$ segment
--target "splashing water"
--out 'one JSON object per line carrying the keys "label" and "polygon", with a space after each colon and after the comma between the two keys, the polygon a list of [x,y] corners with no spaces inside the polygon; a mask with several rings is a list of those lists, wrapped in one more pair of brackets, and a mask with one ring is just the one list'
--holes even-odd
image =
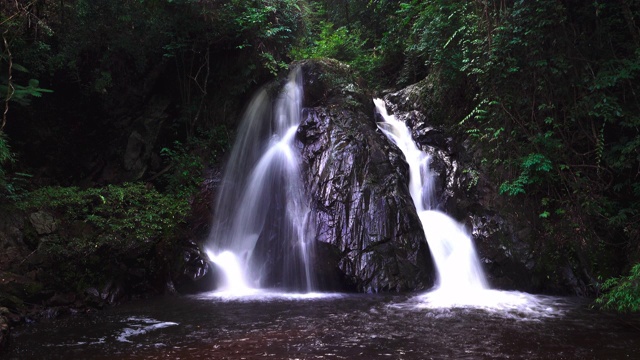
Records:
{"label": "splashing water", "polygon": [[[313,228],[309,222],[310,212],[309,204],[300,175],[300,156],[295,144],[295,135],[300,122],[302,102],[302,84],[300,70],[294,68],[274,107],[266,90],[262,90],[254,97],[245,114],[229,159],[218,195],[212,229],[206,248],[210,258],[222,271],[226,278],[221,287],[228,290],[233,289],[242,292],[247,288],[268,286],[308,291],[313,288],[310,260],[313,249],[311,239]],[[243,278],[246,284],[234,287]]]}
{"label": "splashing water", "polygon": [[207,257],[224,272],[224,278],[219,287],[219,292],[226,294],[232,294],[240,296],[248,295],[256,293],[258,290],[252,288],[248,285],[241,265],[235,254],[229,251],[224,251],[217,255],[215,255],[206,249]]}
{"label": "splashing water", "polygon": [[469,307],[510,311],[551,311],[544,305],[538,305],[539,301],[532,295],[524,293],[490,290],[472,241],[463,226],[447,215],[435,210],[434,177],[433,173],[429,168],[430,156],[418,148],[411,136],[410,130],[405,124],[387,113],[385,102],[381,99],[373,99],[377,111],[385,121],[377,124],[379,128],[403,153],[410,169],[409,189],[425,233],[438,275],[438,280],[431,291],[418,297],[418,307],[436,308]]}

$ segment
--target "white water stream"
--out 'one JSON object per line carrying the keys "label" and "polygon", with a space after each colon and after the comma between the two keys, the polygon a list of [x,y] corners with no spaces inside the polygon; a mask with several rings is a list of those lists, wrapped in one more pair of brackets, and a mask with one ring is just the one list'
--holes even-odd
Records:
{"label": "white water stream", "polygon": [[300,70],[296,69],[291,72],[288,81],[274,106],[265,89],[256,95],[249,106],[242,121],[218,194],[212,229],[206,249],[206,253],[224,277],[219,285],[221,291],[239,295],[255,292],[257,288],[274,287],[289,290],[311,291],[313,287],[310,265],[310,253],[313,247],[308,234],[312,233],[312,225],[308,221],[310,210],[300,175],[300,155],[294,144],[296,131],[300,122],[302,101],[302,84]]}
{"label": "white water stream", "polygon": [[384,100],[374,99],[376,109],[385,121],[378,123],[379,129],[401,150],[410,169],[409,189],[424,230],[438,275],[436,285],[429,292],[418,297],[415,306],[420,307],[435,308],[472,307],[499,310],[507,310],[544,312],[552,310],[534,296],[526,293],[493,290],[489,288],[471,238],[462,225],[444,213],[435,210],[434,175],[429,168],[430,156],[417,147],[407,126],[392,115],[388,114]]}

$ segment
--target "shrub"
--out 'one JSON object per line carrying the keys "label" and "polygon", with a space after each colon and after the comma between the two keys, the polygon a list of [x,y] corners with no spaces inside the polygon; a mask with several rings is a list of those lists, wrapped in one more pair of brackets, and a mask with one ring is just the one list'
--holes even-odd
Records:
{"label": "shrub", "polygon": [[161,185],[164,192],[172,194],[180,198],[188,198],[194,195],[203,180],[203,171],[208,164],[218,162],[224,153],[229,149],[231,144],[229,131],[225,125],[217,125],[206,131],[199,131],[197,135],[188,139],[185,144],[179,141],[174,141],[173,146],[169,147],[163,147],[160,152],[167,164],[169,170],[163,174],[160,178]]}
{"label": "shrub", "polygon": [[58,215],[62,223],[82,222],[92,227],[98,236],[83,240],[97,246],[113,242],[127,243],[132,245],[172,234],[183,220],[187,213],[189,207],[188,200],[162,194],[151,188],[147,188],[143,183],[126,183],[122,185],[111,185],[101,188],[94,188],[82,189],[75,187],[44,187],[30,193],[27,199],[19,206],[25,210],[47,210]]}
{"label": "shrub", "polygon": [[606,280],[602,285],[601,289],[604,293],[596,299],[596,304],[604,309],[613,310],[620,312],[636,312],[640,311],[640,263],[633,266],[628,276],[617,277]]}
{"label": "shrub", "polygon": [[353,61],[362,54],[364,42],[361,40],[358,32],[349,30],[345,25],[334,30],[334,25],[329,22],[321,22],[319,26],[319,34],[311,46],[301,48],[297,48],[292,51],[293,56],[297,59],[322,58],[331,58],[343,61]]}

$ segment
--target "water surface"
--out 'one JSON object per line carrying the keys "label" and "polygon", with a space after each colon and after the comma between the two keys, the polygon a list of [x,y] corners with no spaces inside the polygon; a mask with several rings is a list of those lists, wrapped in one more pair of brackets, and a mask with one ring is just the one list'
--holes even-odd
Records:
{"label": "water surface", "polygon": [[440,308],[426,304],[424,296],[311,294],[303,295],[257,294],[246,298],[211,293],[189,297],[168,297],[131,303],[108,310],[24,326],[15,329],[11,347],[2,359],[375,359],[640,359],[640,318],[636,316],[621,316],[593,311],[582,300],[537,296],[525,305],[502,308]]}

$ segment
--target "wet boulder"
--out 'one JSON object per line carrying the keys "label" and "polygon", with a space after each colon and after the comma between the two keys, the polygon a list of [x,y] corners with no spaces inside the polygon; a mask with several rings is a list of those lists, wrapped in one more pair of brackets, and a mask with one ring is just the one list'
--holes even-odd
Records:
{"label": "wet boulder", "polygon": [[181,251],[183,255],[175,262],[173,270],[173,274],[171,282],[176,292],[183,294],[189,294],[203,292],[212,290],[214,285],[213,273],[205,255],[195,241],[191,240],[184,240]]}
{"label": "wet boulder", "polygon": [[302,64],[306,95],[302,121],[297,133],[303,160],[303,177],[310,196],[316,230],[316,239],[321,243],[322,253],[332,255],[315,262],[323,266],[317,273],[340,275],[349,285],[366,292],[426,289],[434,283],[434,271],[427,243],[407,186],[408,167],[399,151],[388,142],[376,127],[371,99],[357,90],[357,82],[350,78],[343,66],[330,62],[307,62]]}

